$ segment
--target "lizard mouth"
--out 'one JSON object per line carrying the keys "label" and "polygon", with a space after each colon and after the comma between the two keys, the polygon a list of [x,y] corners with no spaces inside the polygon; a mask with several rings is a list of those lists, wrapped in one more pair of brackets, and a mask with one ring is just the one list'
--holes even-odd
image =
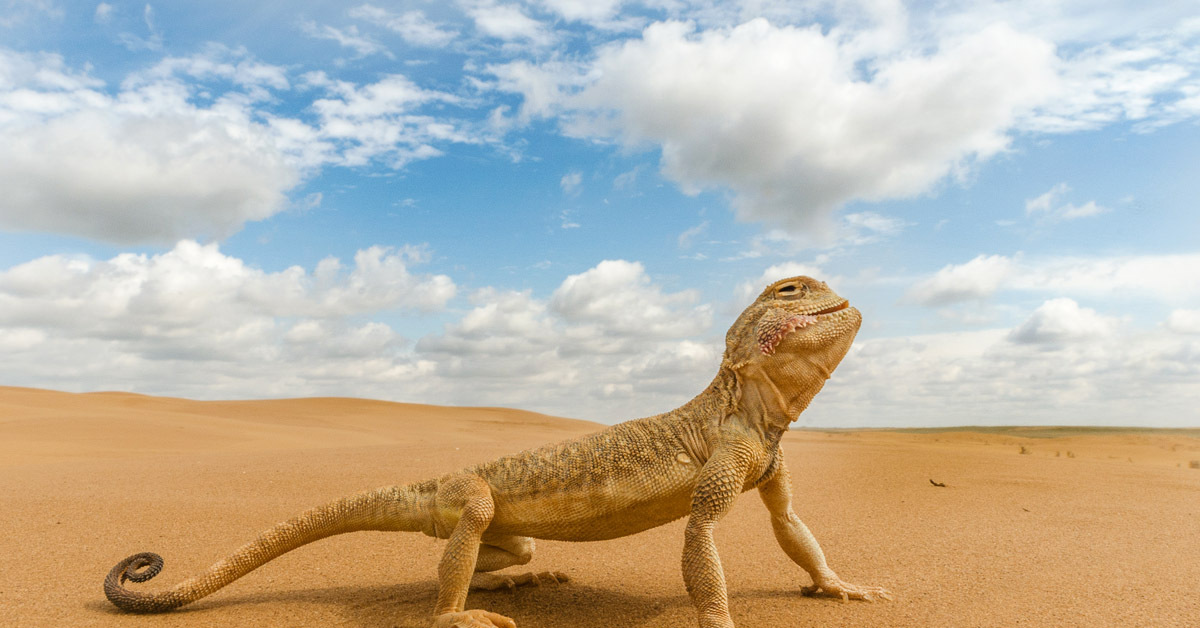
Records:
{"label": "lizard mouth", "polygon": [[772,355],[781,341],[794,331],[816,324],[823,318],[849,308],[849,301],[843,300],[839,303],[810,313],[792,315],[760,326],[758,339],[761,353],[765,355]]}

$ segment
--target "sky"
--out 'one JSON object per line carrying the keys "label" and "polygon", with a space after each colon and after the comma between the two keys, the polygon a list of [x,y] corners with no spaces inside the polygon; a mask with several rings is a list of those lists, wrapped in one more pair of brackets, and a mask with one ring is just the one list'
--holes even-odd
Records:
{"label": "sky", "polygon": [[1200,12],[1194,2],[991,2],[608,0],[131,3],[0,0],[0,384],[77,391],[117,390],[204,399],[348,396],[436,404],[513,407],[610,423],[671,410],[703,389],[717,371],[728,325],[768,283],[800,273],[826,281],[864,314],[856,344],[797,427],[873,427],[1032,424],[1200,426]]}

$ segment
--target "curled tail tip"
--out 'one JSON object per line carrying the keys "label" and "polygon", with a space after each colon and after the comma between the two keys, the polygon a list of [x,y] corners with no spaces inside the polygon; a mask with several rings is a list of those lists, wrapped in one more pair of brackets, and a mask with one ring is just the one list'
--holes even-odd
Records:
{"label": "curled tail tip", "polygon": [[159,595],[130,591],[123,586],[125,581],[144,582],[156,576],[163,569],[164,561],[157,553],[144,552],[129,556],[115,565],[104,580],[104,589],[107,599],[121,610],[138,613],[149,613],[165,611],[179,606],[169,594]]}

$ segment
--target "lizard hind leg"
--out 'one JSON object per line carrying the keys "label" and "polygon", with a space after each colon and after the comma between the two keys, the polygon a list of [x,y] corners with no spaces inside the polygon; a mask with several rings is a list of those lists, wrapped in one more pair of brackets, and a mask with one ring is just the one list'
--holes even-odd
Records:
{"label": "lizard hind leg", "polygon": [[483,535],[490,524],[494,513],[494,506],[489,485],[481,477],[471,474],[461,474],[440,479],[434,502],[437,516],[453,526],[438,569],[439,591],[434,617],[433,628],[516,628],[516,622],[505,616],[478,609],[464,610],[467,595],[472,576],[476,569]]}
{"label": "lizard hind leg", "polygon": [[471,581],[471,590],[488,590],[513,589],[518,586],[539,586],[543,583],[562,583],[568,581],[567,575],[558,571],[532,572],[517,574],[500,574],[488,573],[512,566],[528,564],[532,558],[534,543],[533,538],[503,535],[485,535],[480,548],[475,572]]}

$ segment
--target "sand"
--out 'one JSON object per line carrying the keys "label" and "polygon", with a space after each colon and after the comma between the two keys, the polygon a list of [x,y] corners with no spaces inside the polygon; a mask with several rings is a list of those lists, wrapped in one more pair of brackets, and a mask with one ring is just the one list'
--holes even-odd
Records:
{"label": "sand", "polygon": [[[100,582],[114,563],[136,551],[156,551],[166,558],[165,572],[144,587],[152,589],[199,571],[272,524],[312,506],[361,489],[417,480],[516,450],[593,431],[600,425],[505,409],[436,407],[345,399],[203,402],[115,393],[75,394],[0,387],[0,556],[6,569],[0,583],[0,626],[309,626],[426,627],[436,592],[435,568],[442,542],[417,534],[364,532],[327,539],[286,555],[203,601],[163,616],[120,615],[104,598]],[[736,622],[740,628],[784,626],[1200,626],[1200,468],[1197,432],[1052,430],[791,432],[782,441],[796,485],[796,509],[821,542],[831,564],[846,580],[887,586],[897,598],[885,603],[847,603],[798,595],[808,578],[776,547],[764,509],[754,493],[744,495],[716,531]],[[467,605],[513,616],[522,628],[696,626],[679,571],[683,521],[630,538],[585,544],[540,541],[531,569],[565,571],[572,582],[508,592],[472,593]]]}

